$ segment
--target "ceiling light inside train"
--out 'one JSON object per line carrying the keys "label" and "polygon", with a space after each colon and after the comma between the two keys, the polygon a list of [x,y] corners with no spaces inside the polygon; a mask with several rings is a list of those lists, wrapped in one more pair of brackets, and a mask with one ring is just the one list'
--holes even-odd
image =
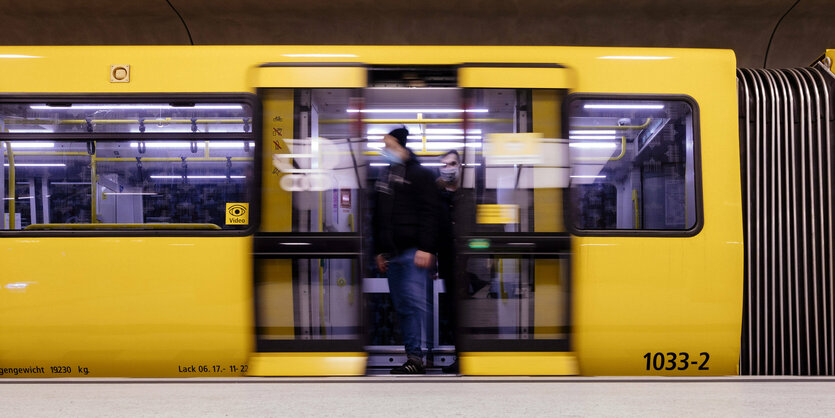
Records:
{"label": "ceiling light inside train", "polygon": [[21,55],[19,54],[0,54],[0,59],[33,59],[44,58],[41,56]]}
{"label": "ceiling light inside train", "polygon": [[[228,177],[224,175],[188,175],[187,178],[190,179],[225,179]],[[150,178],[153,179],[181,179],[184,177],[181,175],[151,175]],[[234,179],[245,179],[247,176],[236,175],[232,175],[227,178]]]}
{"label": "ceiling light inside train", "polygon": [[[189,149],[191,146],[191,142],[144,142],[146,148],[171,149]],[[244,141],[230,142],[223,141],[225,142],[209,142],[209,148],[226,149],[235,149],[244,148]],[[195,141],[196,146],[202,149],[205,145],[205,141]],[[139,144],[138,142],[132,142],[128,145],[132,148],[138,148]],[[255,142],[250,142],[249,144],[250,148],[255,146]]]}
{"label": "ceiling light inside train", "polygon": [[104,104],[98,105],[94,104],[90,104],[63,106],[56,106],[43,104],[28,106],[33,110],[243,110],[242,105],[226,104],[199,104],[192,106],[172,106],[168,104]]}
{"label": "ceiling light inside train", "polygon": [[658,104],[656,105],[648,104],[590,104],[585,104],[583,109],[624,109],[647,110],[654,110],[663,109],[665,105]]}
{"label": "ceiling light inside train", "polygon": [[577,140],[612,140],[616,139],[616,135],[570,135],[568,139]]}
{"label": "ceiling light inside train", "polygon": [[[54,142],[10,142],[12,149],[37,148],[54,148]],[[8,133],[22,133],[20,132],[12,132],[12,130]],[[39,131],[42,132],[47,132],[45,131]]]}
{"label": "ceiling light inside train", "polygon": [[570,142],[569,147],[573,148],[590,149],[613,149],[617,147],[617,143],[601,143],[593,142],[595,143],[581,142],[571,143]]}
{"label": "ceiling light inside train", "polygon": [[[347,109],[347,113],[359,113],[357,112],[366,113],[429,113],[433,114],[438,113],[464,113],[465,109],[360,109]],[[490,111],[487,109],[466,109],[466,113],[486,113]]]}
{"label": "ceiling light inside train", "polygon": [[[464,148],[465,144],[462,142],[428,142],[425,144],[427,150],[444,150]],[[368,142],[367,147],[371,149],[381,149],[386,145],[382,142]],[[422,150],[424,144],[419,142],[413,142],[407,144],[408,147],[415,150]],[[467,143],[466,148],[481,148],[483,144],[479,143]]]}
{"label": "ceiling light inside train", "polygon": [[572,130],[568,132],[571,135],[613,135],[617,132],[614,130]]}
{"label": "ceiling light inside train", "polygon": [[[62,163],[15,163],[15,167],[66,167],[66,164]],[[5,167],[9,167],[9,166],[8,162],[4,164]]]}

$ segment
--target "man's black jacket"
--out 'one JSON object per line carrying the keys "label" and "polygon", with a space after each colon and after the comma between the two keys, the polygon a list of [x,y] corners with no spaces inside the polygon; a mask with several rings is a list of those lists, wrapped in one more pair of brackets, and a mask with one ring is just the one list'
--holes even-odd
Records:
{"label": "man's black jacket", "polygon": [[410,153],[410,158],[403,164],[393,164],[382,173],[376,184],[376,198],[373,222],[375,254],[384,254],[393,257],[405,250],[413,248],[433,254],[437,252],[438,220],[440,209],[440,202],[433,174],[419,164],[414,155]]}

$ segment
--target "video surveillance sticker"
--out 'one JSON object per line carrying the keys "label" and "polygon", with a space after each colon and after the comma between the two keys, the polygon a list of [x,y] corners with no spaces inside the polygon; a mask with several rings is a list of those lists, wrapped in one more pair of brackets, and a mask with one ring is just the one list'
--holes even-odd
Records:
{"label": "video surveillance sticker", "polygon": [[226,225],[248,225],[249,221],[249,203],[226,203]]}

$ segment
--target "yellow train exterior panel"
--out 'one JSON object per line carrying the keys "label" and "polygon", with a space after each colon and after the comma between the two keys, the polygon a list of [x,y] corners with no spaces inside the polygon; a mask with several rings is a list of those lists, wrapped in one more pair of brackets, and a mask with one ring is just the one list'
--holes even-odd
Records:
{"label": "yellow train exterior panel", "polygon": [[579,371],[577,359],[574,353],[566,352],[469,352],[460,354],[460,370],[463,375],[577,375]]}
{"label": "yellow train exterior panel", "polygon": [[300,66],[298,67],[266,67],[258,68],[256,86],[260,88],[361,88],[367,85],[367,70],[363,67],[332,67]]}
{"label": "yellow train exterior panel", "polygon": [[565,89],[572,88],[575,83],[575,76],[572,70],[567,68],[537,68],[515,67],[463,67],[458,70],[459,86],[465,88],[524,88],[547,89]]}
{"label": "yellow train exterior panel", "polygon": [[[0,59],[0,90],[4,93],[151,93],[253,92],[259,84],[256,67],[269,62],[354,61],[369,64],[458,64],[467,62],[560,63],[577,75],[569,92],[688,95],[698,104],[703,228],[693,237],[573,237],[571,353],[548,353],[555,357],[576,356],[576,367],[555,367],[554,374],[570,371],[588,375],[712,375],[737,373],[743,294],[743,256],[735,62],[732,51],[639,48],[416,46],[97,46],[89,47],[0,47],[0,54],[24,56]],[[90,376],[196,376],[229,375],[198,372],[201,365],[211,369],[245,363],[253,350],[253,327],[251,238],[19,238],[1,237],[2,285],[27,281],[26,287],[0,290],[0,367],[86,367]],[[461,370],[475,374],[528,374],[537,356],[511,352],[499,355],[522,359],[506,362],[507,368],[477,353],[468,353]],[[659,354],[673,353],[699,363],[684,370],[647,370],[647,364]],[[113,64],[130,65],[130,82],[111,83],[110,70]],[[274,231],[287,228],[284,220],[264,219]],[[335,54],[337,58],[310,58],[310,54]],[[532,83],[512,87],[554,87]],[[320,367],[310,355],[311,371]],[[703,366],[704,352],[710,356]]]}
{"label": "yellow train exterior panel", "polygon": [[244,237],[177,238],[173,237],[49,238],[0,238],[0,264],[2,271],[0,298],[0,368],[30,368],[30,373],[18,373],[20,377],[132,376],[141,377],[239,376],[253,347],[252,328],[251,239]]}

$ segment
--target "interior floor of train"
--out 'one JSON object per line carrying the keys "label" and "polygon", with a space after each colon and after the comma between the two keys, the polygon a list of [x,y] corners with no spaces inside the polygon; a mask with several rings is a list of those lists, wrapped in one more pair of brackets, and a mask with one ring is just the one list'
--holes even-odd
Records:
{"label": "interior floor of train", "polygon": [[85,379],[0,379],[0,415],[9,416],[386,416],[757,416],[818,416],[835,409],[835,378],[793,377],[643,378],[625,377],[468,377],[448,376],[386,376],[306,378]]}

